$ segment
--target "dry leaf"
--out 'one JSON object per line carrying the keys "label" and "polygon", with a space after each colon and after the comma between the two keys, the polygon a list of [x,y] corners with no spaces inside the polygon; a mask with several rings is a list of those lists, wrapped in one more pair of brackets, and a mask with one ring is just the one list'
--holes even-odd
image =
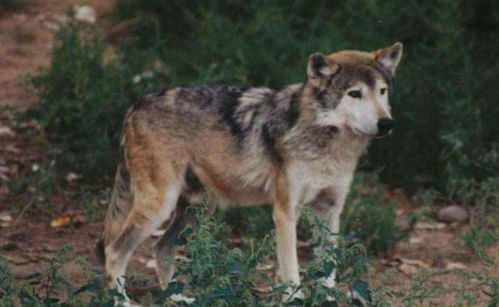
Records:
{"label": "dry leaf", "polygon": [[464,264],[456,262],[448,262],[446,266],[446,270],[462,270],[466,269],[466,266]]}
{"label": "dry leaf", "polygon": [[399,270],[403,273],[407,275],[411,275],[417,273],[417,268],[416,266],[404,263],[403,263],[399,266]]}
{"label": "dry leaf", "polygon": [[415,226],[415,229],[420,230],[437,230],[442,229],[446,227],[446,224],[444,223],[431,223],[421,222],[417,222]]}
{"label": "dry leaf", "polygon": [[253,290],[258,293],[264,294],[271,293],[273,289],[271,286],[254,286],[256,287],[252,287],[252,291]]}
{"label": "dry leaf", "polygon": [[398,256],[397,256],[394,258],[403,263],[404,264],[420,267],[426,269],[430,269],[431,266],[427,263],[421,260],[415,259],[411,259],[405,258]]}
{"label": "dry leaf", "polygon": [[71,217],[69,216],[61,216],[51,221],[51,227],[55,227],[53,228],[68,226],[71,222]]}

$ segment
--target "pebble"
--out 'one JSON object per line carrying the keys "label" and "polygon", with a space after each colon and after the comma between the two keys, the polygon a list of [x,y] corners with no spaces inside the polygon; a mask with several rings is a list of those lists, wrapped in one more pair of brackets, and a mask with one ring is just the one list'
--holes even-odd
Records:
{"label": "pebble", "polygon": [[85,5],[83,6],[79,6],[75,8],[75,19],[79,21],[90,23],[95,23],[97,18],[96,15],[95,9],[89,6]]}
{"label": "pebble", "polygon": [[439,209],[437,212],[437,217],[440,221],[452,223],[453,222],[461,222],[466,221],[469,217],[469,213],[463,208],[459,206],[453,205]]}
{"label": "pebble", "polygon": [[464,264],[456,262],[448,262],[446,266],[446,270],[463,270],[467,267]]}

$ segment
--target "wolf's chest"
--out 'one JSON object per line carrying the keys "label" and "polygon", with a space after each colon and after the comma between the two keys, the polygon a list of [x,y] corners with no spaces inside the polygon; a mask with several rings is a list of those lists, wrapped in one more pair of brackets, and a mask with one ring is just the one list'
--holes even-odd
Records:
{"label": "wolf's chest", "polygon": [[340,165],[329,160],[324,160],[320,161],[297,161],[292,163],[288,170],[288,176],[290,184],[290,191],[291,199],[297,204],[303,204],[313,201],[320,192],[322,190],[326,188],[343,189],[347,188],[351,181],[354,169],[354,166],[344,165]]}

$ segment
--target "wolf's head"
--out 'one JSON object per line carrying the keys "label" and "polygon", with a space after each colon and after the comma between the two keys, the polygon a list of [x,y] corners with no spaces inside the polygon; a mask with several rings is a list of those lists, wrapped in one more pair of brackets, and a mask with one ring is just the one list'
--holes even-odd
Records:
{"label": "wolf's head", "polygon": [[320,53],[315,53],[309,56],[307,71],[308,77],[307,87],[310,97],[309,103],[314,111],[314,119],[318,125],[335,126],[340,130],[348,130],[358,135],[382,137],[390,133],[394,124],[390,112],[389,100],[393,92],[393,78],[398,64],[401,58],[403,46],[400,42],[393,45],[373,52],[349,51],[343,51],[331,54],[326,56]]}

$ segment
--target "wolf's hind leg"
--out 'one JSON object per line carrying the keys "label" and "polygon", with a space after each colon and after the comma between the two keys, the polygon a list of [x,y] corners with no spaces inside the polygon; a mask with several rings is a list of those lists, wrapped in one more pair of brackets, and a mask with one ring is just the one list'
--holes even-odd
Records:
{"label": "wolf's hind leg", "polygon": [[167,227],[166,231],[155,246],[157,263],[156,272],[161,288],[166,289],[173,276],[175,271],[174,258],[177,248],[175,241],[177,239],[181,232],[188,223],[188,219],[186,216],[185,211],[189,205],[188,199],[181,195],[178,200],[175,213],[172,221]]}
{"label": "wolf's hind leg", "polygon": [[124,287],[126,267],[130,256],[140,243],[150,236],[163,222],[169,218],[175,208],[181,188],[181,183],[173,181],[164,189],[135,190],[134,200],[134,204],[124,224],[120,233],[112,243],[106,247],[105,251],[106,255],[106,270],[111,288],[115,288],[125,297],[125,301],[128,301]]}

